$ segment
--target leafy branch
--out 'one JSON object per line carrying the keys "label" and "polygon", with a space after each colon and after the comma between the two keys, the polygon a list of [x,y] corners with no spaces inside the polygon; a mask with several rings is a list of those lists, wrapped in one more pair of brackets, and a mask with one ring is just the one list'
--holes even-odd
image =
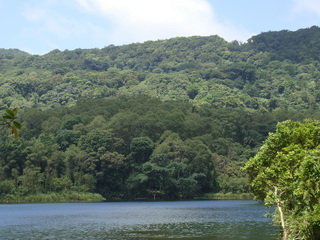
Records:
{"label": "leafy branch", "polygon": [[7,112],[2,116],[0,118],[0,126],[6,126],[9,128],[11,128],[11,133],[16,137],[14,138],[18,138],[18,129],[21,129],[22,125],[18,122],[16,121],[17,115],[17,113],[18,109],[16,108],[11,110],[9,109],[4,110]]}

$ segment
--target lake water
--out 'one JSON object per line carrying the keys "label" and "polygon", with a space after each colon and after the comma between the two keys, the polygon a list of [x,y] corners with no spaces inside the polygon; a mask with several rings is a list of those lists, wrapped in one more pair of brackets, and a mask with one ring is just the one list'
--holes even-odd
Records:
{"label": "lake water", "polygon": [[21,240],[30,239],[64,239],[68,240],[79,239],[140,239],[144,240],[151,239],[161,240],[165,239],[238,240],[244,239],[257,240],[269,240],[276,239],[276,228],[272,225],[271,219],[263,217],[267,210],[264,206],[254,201],[238,200],[211,200],[209,201],[179,201],[157,202],[112,202],[90,203],[65,203],[0,205],[0,239],[8,240],[13,239]]}

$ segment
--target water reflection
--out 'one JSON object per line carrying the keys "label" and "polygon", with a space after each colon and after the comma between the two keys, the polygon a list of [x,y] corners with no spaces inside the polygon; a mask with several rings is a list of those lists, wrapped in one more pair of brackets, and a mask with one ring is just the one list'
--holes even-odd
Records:
{"label": "water reflection", "polygon": [[102,239],[204,239],[216,239],[220,240],[231,239],[266,240],[275,239],[275,228],[271,225],[271,220],[263,217],[266,210],[263,206],[253,201],[186,201],[184,202],[131,202],[109,203],[78,203],[56,204],[32,204],[0,205],[0,223],[1,239]]}

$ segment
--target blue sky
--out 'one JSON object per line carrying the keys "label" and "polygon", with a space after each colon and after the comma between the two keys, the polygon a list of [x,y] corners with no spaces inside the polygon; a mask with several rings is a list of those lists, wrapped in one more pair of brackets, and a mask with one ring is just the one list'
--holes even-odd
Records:
{"label": "blue sky", "polygon": [[188,36],[199,35],[203,36],[218,35],[229,41],[236,40],[244,42],[253,35],[268,31],[289,30],[293,31],[315,25],[320,26],[320,0],[40,0],[0,0],[0,29],[1,33],[0,48],[17,48],[35,54],[43,54],[55,49],[63,50],[67,49],[72,50],[78,48],[102,48],[111,44],[120,45],[151,40],[165,39],[180,36]]}

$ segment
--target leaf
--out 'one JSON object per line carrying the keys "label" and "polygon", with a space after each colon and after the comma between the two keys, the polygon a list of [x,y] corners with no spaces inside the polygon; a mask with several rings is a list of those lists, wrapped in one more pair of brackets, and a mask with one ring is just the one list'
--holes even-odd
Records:
{"label": "leaf", "polygon": [[19,123],[15,121],[13,121],[13,125],[18,129],[21,129],[22,125]]}
{"label": "leaf", "polygon": [[6,111],[8,115],[5,115],[10,117],[13,118],[15,117],[15,115],[14,111],[7,109],[6,110]]}
{"label": "leaf", "polygon": [[16,115],[18,111],[18,108],[15,108],[11,111],[15,114],[13,115]]}
{"label": "leaf", "polygon": [[16,128],[14,127],[12,127],[12,132],[11,130],[12,134],[16,137],[14,138],[18,138],[18,132]]}
{"label": "leaf", "polygon": [[13,119],[15,118],[9,115],[5,115],[1,118],[6,119]]}

